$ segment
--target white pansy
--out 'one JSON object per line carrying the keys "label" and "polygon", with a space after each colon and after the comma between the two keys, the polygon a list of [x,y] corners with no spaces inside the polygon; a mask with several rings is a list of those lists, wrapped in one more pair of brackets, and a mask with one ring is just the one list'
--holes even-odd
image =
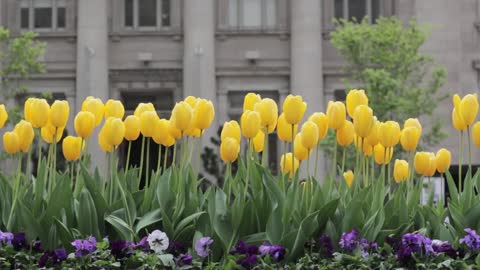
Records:
{"label": "white pansy", "polygon": [[169,244],[169,240],[167,234],[159,230],[155,230],[150,234],[148,235],[147,240],[151,249],[156,253],[160,253],[168,248]]}

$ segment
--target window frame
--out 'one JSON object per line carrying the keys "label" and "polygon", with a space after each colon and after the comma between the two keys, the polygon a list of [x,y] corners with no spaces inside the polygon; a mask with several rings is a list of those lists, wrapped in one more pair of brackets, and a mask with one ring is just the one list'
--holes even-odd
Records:
{"label": "window frame", "polygon": [[[35,6],[35,0],[23,0],[19,2],[18,14],[19,22],[18,24],[21,31],[49,32],[65,32],[67,29],[68,20],[67,17],[67,9],[68,5],[66,0],[48,0],[49,4],[47,8],[51,9],[51,27],[35,27],[35,9],[40,7]],[[64,8],[65,12],[65,16],[64,20],[65,24],[63,27],[58,27],[58,8]],[[22,9],[26,9],[24,8],[28,9],[28,27],[26,28],[22,27]]]}
{"label": "window frame", "polygon": [[[366,16],[368,19],[369,24],[374,24],[372,16],[373,10],[373,0],[365,0],[366,3],[365,8],[366,8],[364,18],[363,16],[362,21]],[[349,14],[349,5],[351,0],[341,0],[343,1],[343,5],[342,18],[349,21],[351,20]],[[379,8],[378,6],[379,13],[377,18],[383,15],[384,4],[382,0],[379,0],[378,2],[379,4]],[[333,18],[337,18],[335,15],[335,3],[336,1],[334,0],[333,5]]]}
{"label": "window frame", "polygon": [[[162,31],[171,30],[172,24],[172,0],[156,0],[156,26],[140,26],[139,23],[140,14],[139,13],[139,0],[132,0],[133,4],[132,17],[133,22],[133,26],[126,26],[126,16],[127,12],[126,8],[126,0],[122,2],[123,17],[122,15],[122,26],[125,30],[130,31],[146,31],[144,32],[153,31]],[[169,1],[169,9],[168,13],[169,15],[169,25],[164,27],[162,18],[163,12],[163,1]]]}
{"label": "window frame", "polygon": [[232,29],[246,31],[269,30],[273,30],[278,29],[279,25],[279,16],[278,12],[280,3],[278,0],[270,0],[275,2],[275,11],[272,13],[275,14],[274,21],[273,25],[269,25],[268,20],[268,5],[267,0],[257,0],[260,1],[260,25],[256,26],[245,26],[244,21],[244,0],[235,0],[236,8],[236,24],[232,25],[230,22],[230,18],[231,0],[227,0],[226,17],[226,26],[228,29]]}

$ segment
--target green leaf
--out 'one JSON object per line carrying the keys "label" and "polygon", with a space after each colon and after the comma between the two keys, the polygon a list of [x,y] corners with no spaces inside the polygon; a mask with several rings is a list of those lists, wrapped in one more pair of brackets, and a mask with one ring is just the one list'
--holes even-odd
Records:
{"label": "green leaf", "polygon": [[133,241],[132,235],[134,235],[134,233],[125,221],[118,217],[114,215],[110,215],[105,217],[105,221],[112,225],[115,229],[120,235],[122,239],[127,239],[125,240]]}
{"label": "green leaf", "polygon": [[290,253],[288,256],[287,260],[292,260],[298,258],[301,254],[304,248],[304,245],[306,241],[311,239],[315,230],[318,226],[317,218],[318,210],[310,215],[303,219],[300,225],[296,234],[295,241],[293,242],[293,246],[291,246]]}
{"label": "green leaf", "polygon": [[162,220],[161,217],[161,213],[160,209],[156,209],[149,212],[142,217],[140,217],[138,222],[137,223],[134,228],[135,233],[137,234],[144,228],[148,226],[158,222]]}
{"label": "green leaf", "polygon": [[175,227],[174,239],[176,239],[176,238],[183,229],[194,222],[195,218],[196,219],[207,212],[203,211],[202,212],[198,212],[186,217],[178,223]]}
{"label": "green leaf", "polygon": [[80,194],[79,198],[75,202],[75,213],[78,225],[78,229],[83,235],[87,235],[92,234],[98,238],[102,237],[100,233],[98,223],[99,225],[98,218],[95,204],[89,192],[85,188]]}

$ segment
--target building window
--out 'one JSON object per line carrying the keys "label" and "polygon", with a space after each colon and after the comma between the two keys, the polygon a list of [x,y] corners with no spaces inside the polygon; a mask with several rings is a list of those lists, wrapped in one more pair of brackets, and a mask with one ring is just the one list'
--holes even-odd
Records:
{"label": "building window", "polygon": [[124,0],[124,23],[125,27],[130,29],[151,30],[157,30],[155,29],[170,27],[170,17],[171,5],[170,0]]}
{"label": "building window", "polygon": [[66,0],[21,0],[20,5],[20,28],[25,30],[48,31],[64,30],[66,26]]}
{"label": "building window", "polygon": [[277,21],[277,0],[229,0],[228,5],[228,26],[241,29],[268,29],[275,28]]}
{"label": "building window", "polygon": [[364,17],[367,17],[370,23],[375,23],[380,15],[381,5],[382,0],[335,0],[334,5],[334,13],[336,19],[342,19],[359,22],[363,20]]}

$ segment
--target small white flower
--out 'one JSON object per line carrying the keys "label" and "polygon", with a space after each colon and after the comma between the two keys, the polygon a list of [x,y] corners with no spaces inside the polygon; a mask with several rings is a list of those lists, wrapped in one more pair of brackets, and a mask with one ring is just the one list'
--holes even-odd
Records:
{"label": "small white flower", "polygon": [[151,249],[156,253],[160,253],[168,248],[169,244],[169,240],[166,234],[166,233],[163,232],[159,230],[155,230],[150,234],[148,235],[147,240]]}

